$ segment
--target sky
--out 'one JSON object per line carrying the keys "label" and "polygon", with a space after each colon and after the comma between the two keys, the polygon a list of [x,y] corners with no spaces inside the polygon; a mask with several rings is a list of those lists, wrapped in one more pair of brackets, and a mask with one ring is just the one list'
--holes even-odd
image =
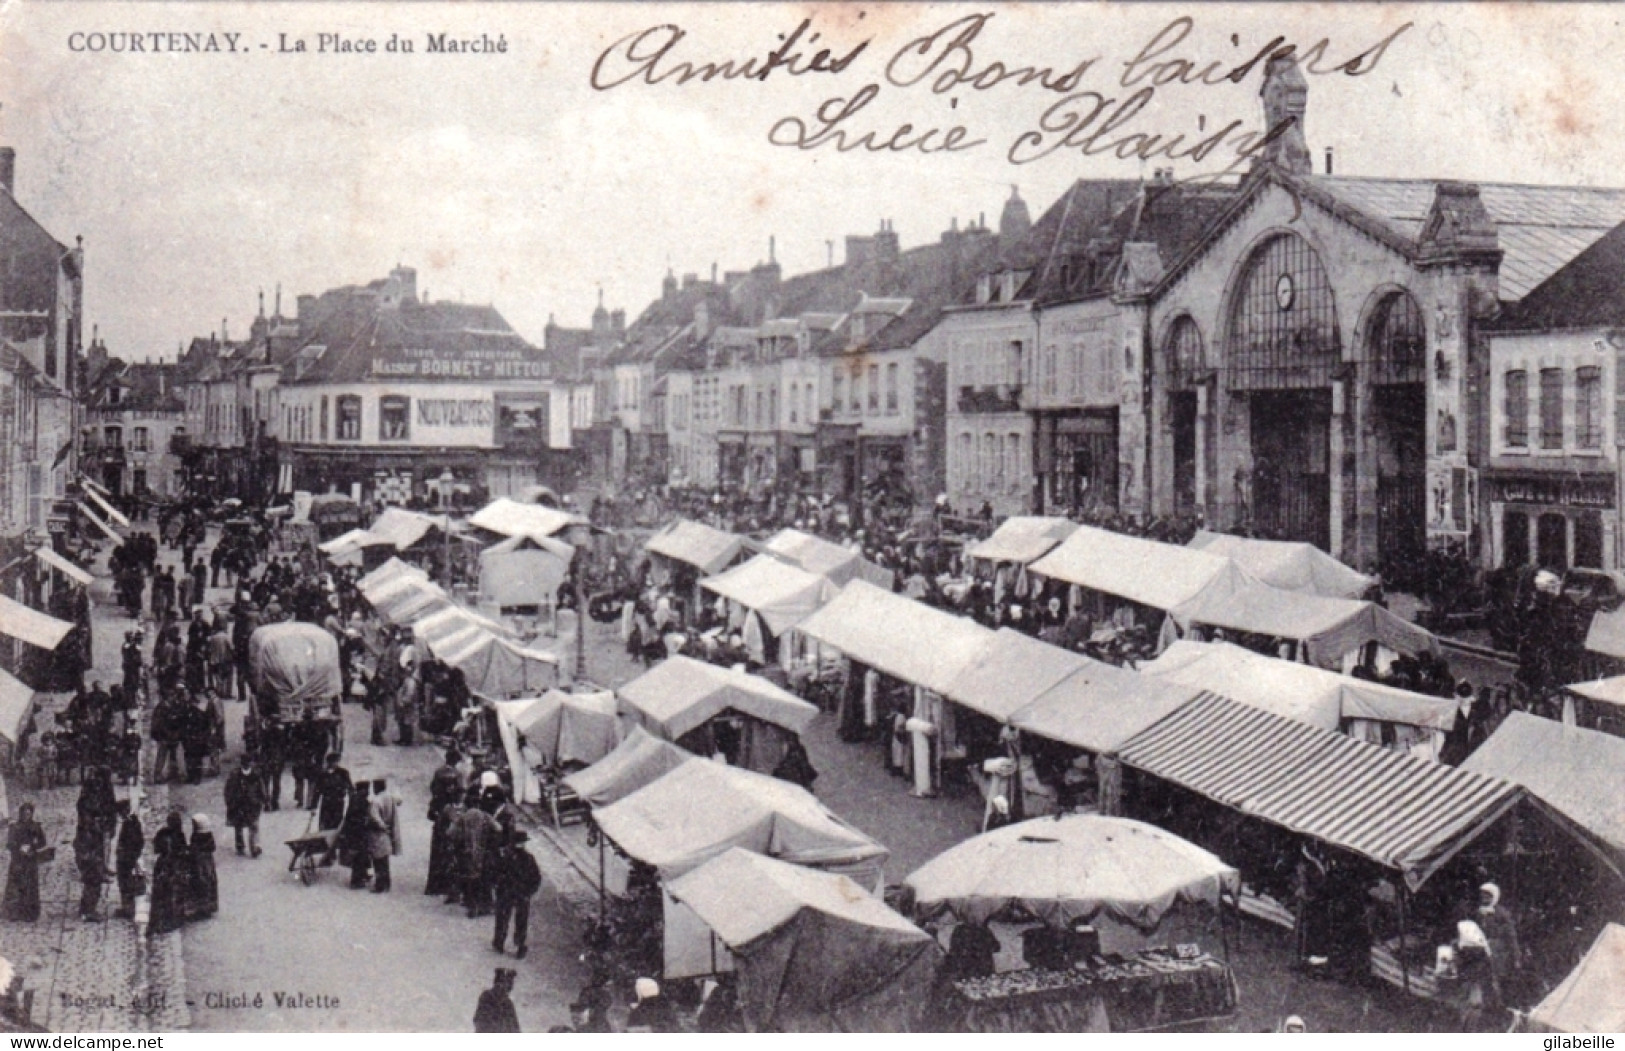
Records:
{"label": "sky", "polygon": [[[180,342],[221,329],[245,336],[261,291],[292,315],[294,295],[382,277],[396,264],[414,267],[429,298],[494,304],[523,335],[539,344],[548,319],[584,326],[598,297],[634,316],[658,294],[663,274],[749,268],[774,254],[788,276],[841,261],[845,237],[891,224],[906,249],[983,215],[993,224],[1015,185],[1036,216],[1078,177],[1138,178],[1171,166],[1177,179],[1216,175],[1236,163],[1263,125],[1260,66],[1224,77],[1279,36],[1310,57],[1305,135],[1318,166],[1330,146],[1340,175],[1625,186],[1625,140],[1612,133],[1625,31],[1608,5],[741,4],[97,3],[0,0],[0,143],[17,149],[16,198],[61,241],[86,243],[86,315],[114,353],[133,360],[173,355]],[[759,78],[678,81],[682,63],[765,61],[805,21],[793,61]],[[502,42],[502,53],[429,53],[429,36]],[[152,52],[179,34],[212,34],[221,52]],[[1131,155],[1150,136],[1184,135],[1178,159]],[[845,112],[846,153],[818,121]],[[856,140],[888,144],[902,123],[904,150],[872,151]],[[1122,119],[1085,150],[1079,143],[1115,115]],[[1196,160],[1190,148],[1238,121]],[[377,47],[373,53],[333,49],[333,40]],[[413,42],[411,55],[387,50],[391,37]],[[109,49],[137,33],[144,50]],[[957,150],[940,150],[957,124]],[[1030,67],[1045,77],[1003,76]]]}

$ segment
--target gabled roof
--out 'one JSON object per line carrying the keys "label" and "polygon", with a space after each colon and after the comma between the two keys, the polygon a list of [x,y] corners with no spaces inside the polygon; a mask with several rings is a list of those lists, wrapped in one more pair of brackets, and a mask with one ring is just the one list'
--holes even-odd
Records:
{"label": "gabled roof", "polygon": [[429,304],[407,302],[394,307],[383,307],[374,297],[353,296],[320,322],[304,346],[324,346],[327,350],[299,376],[284,378],[292,382],[342,382],[373,379],[373,359],[398,355],[405,350],[430,350],[438,359],[473,360],[494,351],[517,353],[522,361],[545,362],[542,352],[519,335],[493,306],[437,302]]}
{"label": "gabled roof", "polygon": [[1502,330],[1532,330],[1625,325],[1625,245],[1625,224],[1615,227],[1546,279],[1498,318],[1495,327]]}

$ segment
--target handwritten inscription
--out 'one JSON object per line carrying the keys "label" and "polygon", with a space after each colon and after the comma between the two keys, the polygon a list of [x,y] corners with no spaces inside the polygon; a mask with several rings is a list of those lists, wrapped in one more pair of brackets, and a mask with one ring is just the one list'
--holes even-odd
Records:
{"label": "handwritten inscription", "polygon": [[814,75],[853,81],[805,111],[774,119],[766,131],[770,144],[805,151],[936,154],[967,152],[990,144],[964,119],[892,121],[879,117],[886,94],[921,94],[943,100],[955,111],[962,95],[1001,91],[1015,95],[1036,93],[1044,102],[1033,123],[1003,147],[1010,164],[1027,164],[1061,153],[1135,161],[1157,160],[1224,163],[1227,173],[1250,160],[1290,127],[1258,129],[1239,119],[1196,118],[1195,126],[1171,131],[1154,125],[1160,93],[1238,85],[1278,60],[1291,60],[1306,76],[1366,76],[1413,25],[1407,22],[1356,48],[1335,45],[1327,36],[1306,45],[1280,35],[1245,45],[1236,34],[1228,37],[1234,55],[1205,54],[1192,42],[1198,23],[1187,15],[1171,20],[1125,58],[1094,52],[1061,63],[1041,64],[996,54],[984,38],[996,14],[984,11],[961,15],[906,42],[874,70],[864,71],[873,37],[812,49],[822,37],[808,18],[759,53],[724,57],[694,55],[690,33],[674,23],[652,26],[615,41],[599,55],[591,70],[591,86],[603,92],[629,86],[681,88],[717,83],[760,84],[776,72],[795,77]]}

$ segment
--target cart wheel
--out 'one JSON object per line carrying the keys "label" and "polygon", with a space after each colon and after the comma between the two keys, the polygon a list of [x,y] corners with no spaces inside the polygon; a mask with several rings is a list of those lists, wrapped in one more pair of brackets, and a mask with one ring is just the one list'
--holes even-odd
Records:
{"label": "cart wheel", "polygon": [[314,866],[307,861],[301,864],[298,871],[299,882],[303,885],[308,886],[313,882],[315,875]]}

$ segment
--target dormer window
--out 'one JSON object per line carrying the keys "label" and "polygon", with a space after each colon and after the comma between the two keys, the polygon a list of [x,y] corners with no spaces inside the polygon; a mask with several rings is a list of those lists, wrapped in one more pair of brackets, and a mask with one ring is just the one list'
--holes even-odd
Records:
{"label": "dormer window", "polygon": [[979,276],[976,293],[976,300],[978,304],[984,304],[992,301],[992,294],[993,288],[991,275],[984,275]]}
{"label": "dormer window", "polygon": [[1012,301],[1015,297],[1017,288],[1016,271],[1006,271],[1001,277],[1001,298],[1005,301]]}

